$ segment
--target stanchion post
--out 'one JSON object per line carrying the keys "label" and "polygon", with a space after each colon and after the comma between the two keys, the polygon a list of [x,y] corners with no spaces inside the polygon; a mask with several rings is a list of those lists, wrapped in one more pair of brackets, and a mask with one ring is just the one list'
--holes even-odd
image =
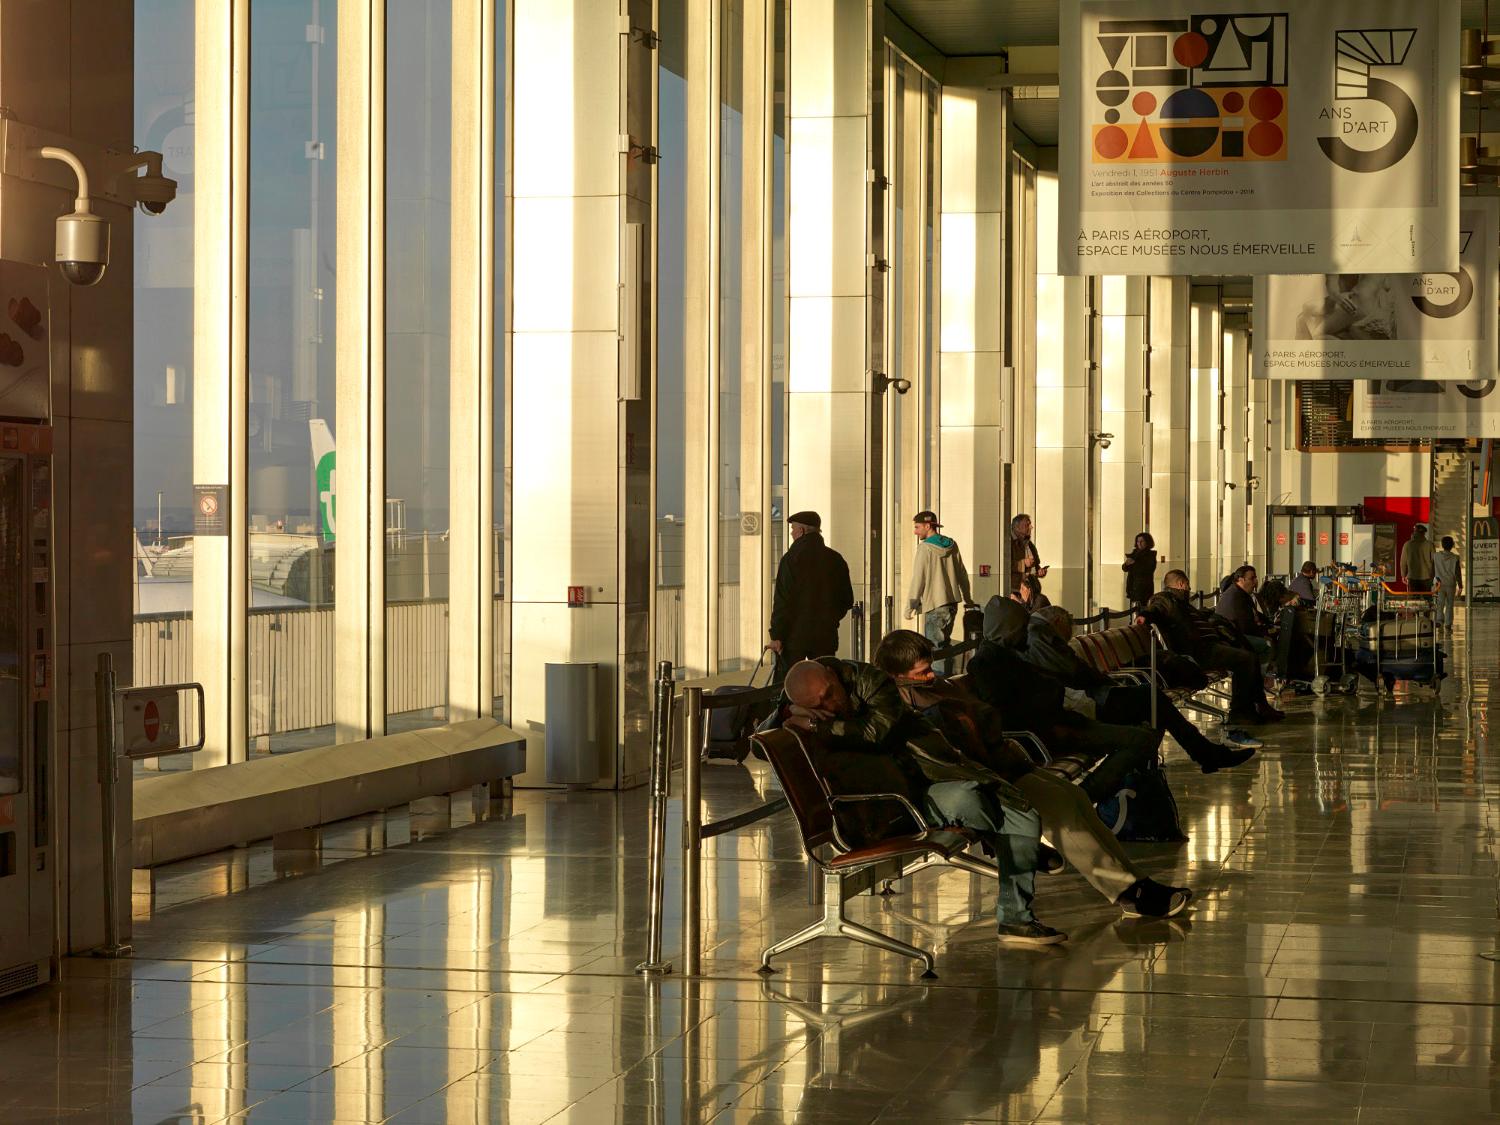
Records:
{"label": "stanchion post", "polygon": [[702,687],[688,687],[684,693],[683,810],[682,833],[683,861],[682,892],[683,938],[682,953],[685,975],[694,976],[699,972],[701,941],[701,770],[703,747],[703,724]]}
{"label": "stanchion post", "polygon": [[637,966],[637,971],[644,974],[670,973],[672,966],[662,958],[664,911],[665,855],[672,739],[673,667],[671,661],[660,661],[657,667],[653,714],[653,746],[651,795],[649,814],[648,895],[648,958]]}
{"label": "stanchion post", "polygon": [[115,743],[116,708],[116,683],[111,654],[99,653],[96,669],[96,714],[98,757],[98,778],[100,785],[102,812],[102,845],[105,923],[105,943],[93,951],[96,956],[111,958],[129,957],[133,952],[131,946],[120,942],[117,894],[117,823],[116,806],[118,775],[118,755]]}
{"label": "stanchion post", "polygon": [[866,651],[866,622],[863,601],[855,601],[850,611],[853,636],[853,648],[855,660],[864,661],[868,659]]}

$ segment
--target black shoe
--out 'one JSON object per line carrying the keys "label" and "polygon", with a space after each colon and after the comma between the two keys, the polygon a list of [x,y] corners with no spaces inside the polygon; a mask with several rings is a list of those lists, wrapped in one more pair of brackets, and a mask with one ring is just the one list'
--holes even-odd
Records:
{"label": "black shoe", "polygon": [[1255,748],[1237,749],[1226,746],[1215,746],[1211,757],[1198,763],[1204,774],[1211,774],[1216,772],[1220,769],[1229,768],[1242,764],[1250,759],[1255,753]]}
{"label": "black shoe", "polygon": [[1037,871],[1043,874],[1051,875],[1059,873],[1066,869],[1067,863],[1061,853],[1046,844],[1042,844],[1039,849],[1038,856]]}
{"label": "black shoe", "polygon": [[1118,901],[1126,918],[1169,918],[1181,913],[1192,899],[1193,893],[1189,888],[1171,887],[1148,878],[1140,880],[1123,894]]}
{"label": "black shoe", "polygon": [[1002,924],[998,926],[997,939],[1001,944],[1036,946],[1043,946],[1061,943],[1069,939],[1067,934],[1052,928],[1036,920],[1023,924]]}
{"label": "black shoe", "polygon": [[1226,718],[1229,724],[1242,727],[1257,726],[1269,720],[1262,718],[1261,712],[1244,712],[1231,710]]}

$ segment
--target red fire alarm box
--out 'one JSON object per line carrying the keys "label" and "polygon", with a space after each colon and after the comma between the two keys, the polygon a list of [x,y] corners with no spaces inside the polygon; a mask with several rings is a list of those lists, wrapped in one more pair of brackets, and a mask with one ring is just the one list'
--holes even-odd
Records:
{"label": "red fire alarm box", "polygon": [[585,607],[588,603],[587,590],[587,586],[568,586],[567,604],[571,608]]}

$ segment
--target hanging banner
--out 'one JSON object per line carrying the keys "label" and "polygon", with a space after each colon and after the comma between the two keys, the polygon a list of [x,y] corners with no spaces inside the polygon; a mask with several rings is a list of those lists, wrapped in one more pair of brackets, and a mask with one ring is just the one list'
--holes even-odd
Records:
{"label": "hanging banner", "polygon": [[1459,0],[1068,0],[1062,6],[1059,174],[1059,271],[1068,274],[1222,274],[1456,271],[1459,104]]}
{"label": "hanging banner", "polygon": [[1469,572],[1465,577],[1469,585],[1470,595],[1474,602],[1489,602],[1500,601],[1500,519],[1478,517],[1471,519],[1470,529],[1472,554]]}
{"label": "hanging banner", "polygon": [[1500,197],[1466,197],[1460,200],[1459,271],[1452,273],[1293,275],[1257,276],[1254,285],[1256,324],[1252,370],[1257,377],[1292,379],[1359,379],[1392,376],[1405,380],[1491,380],[1497,377],[1497,302],[1500,289]]}
{"label": "hanging banner", "polygon": [[1396,439],[1404,441],[1420,441],[1435,438],[1500,438],[1500,395],[1495,394],[1497,384],[1494,380],[1465,382],[1355,380],[1353,384],[1352,413],[1352,437],[1357,438]]}

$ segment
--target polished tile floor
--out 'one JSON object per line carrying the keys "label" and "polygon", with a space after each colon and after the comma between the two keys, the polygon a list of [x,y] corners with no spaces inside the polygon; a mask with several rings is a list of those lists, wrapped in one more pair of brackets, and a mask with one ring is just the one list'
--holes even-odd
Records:
{"label": "polished tile floor", "polygon": [[[137,896],[133,962],[67,961],[63,984],[0,1002],[0,1122],[51,1121],[747,1122],[1230,1121],[1500,1121],[1500,1007],[1491,952],[1497,948],[1497,787],[1488,746],[1489,703],[1500,676],[1500,610],[1476,619],[1473,677],[1386,698],[1300,699],[1250,766],[1205,778],[1172,749],[1169,771],[1191,839],[1185,846],[1139,848],[1143,863],[1199,889],[1197,908],[1180,922],[1123,923],[1071,873],[1043,881],[1039,909],[1073,941],[1045,951],[998,950],[991,936],[991,890],[963,873],[920,873],[894,899],[858,898],[854,916],[938,949],[938,980],[921,981],[914,963],[845,941],[821,940],[787,957],[783,973],[765,982],[753,972],[759,948],[812,918],[794,825],[786,814],[707,844],[704,975],[645,982],[631,971],[646,948],[646,795],[521,793],[503,810],[455,800],[350,823],[326,833],[321,855],[248,848],[161,870],[154,897]],[[763,768],[711,767],[705,789],[712,816],[749,806],[771,787]],[[673,957],[681,918],[674,904],[667,919]],[[667,901],[677,903],[679,869],[671,868]]]}

